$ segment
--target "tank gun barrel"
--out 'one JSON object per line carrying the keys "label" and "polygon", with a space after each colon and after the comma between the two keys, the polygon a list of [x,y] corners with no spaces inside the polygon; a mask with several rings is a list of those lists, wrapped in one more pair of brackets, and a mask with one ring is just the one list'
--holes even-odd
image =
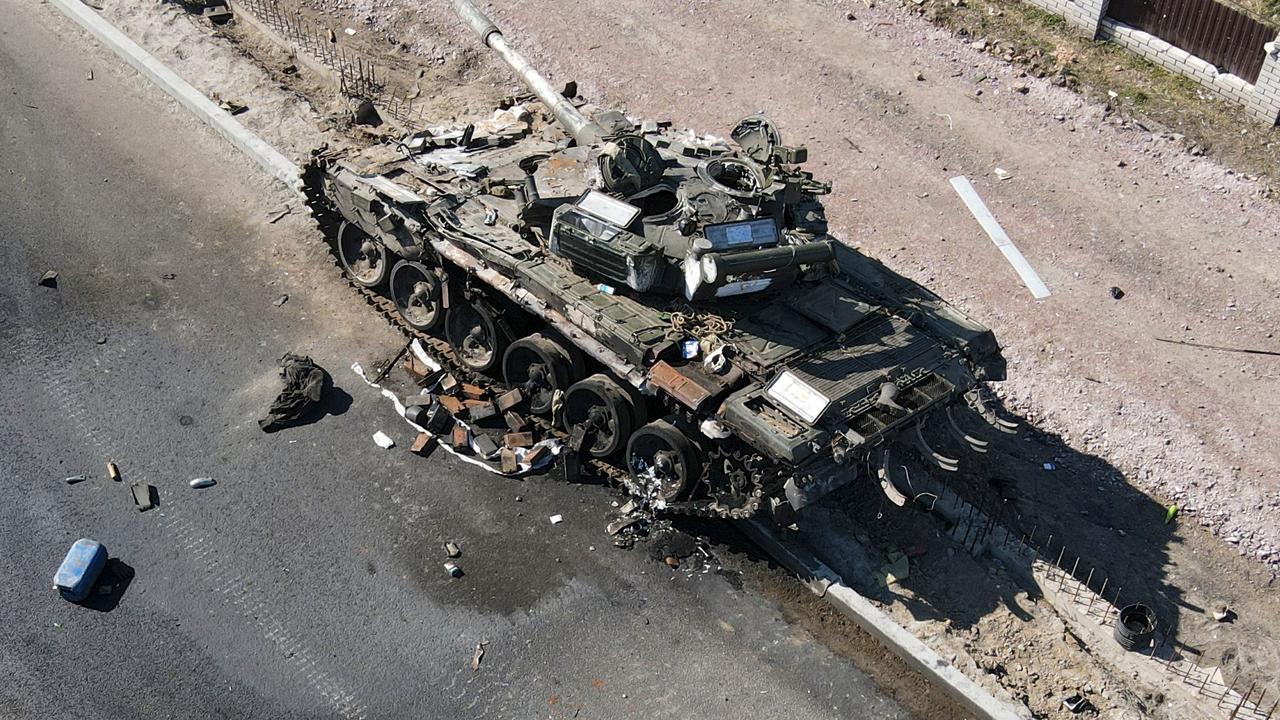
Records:
{"label": "tank gun barrel", "polygon": [[502,32],[487,15],[470,0],[451,0],[454,10],[467,26],[519,76],[525,85],[552,113],[560,124],[575,140],[579,145],[590,145],[605,135],[599,126],[586,118],[540,73],[517,51],[508,44]]}

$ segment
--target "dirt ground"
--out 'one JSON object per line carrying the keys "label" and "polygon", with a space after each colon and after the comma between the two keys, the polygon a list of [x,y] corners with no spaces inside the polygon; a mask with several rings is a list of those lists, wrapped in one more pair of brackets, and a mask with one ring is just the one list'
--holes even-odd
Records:
{"label": "dirt ground", "polygon": [[[1014,502],[1020,530],[1055,528],[1071,549],[1111,574],[1133,576],[1135,597],[1172,609],[1163,619],[1210,661],[1271,681],[1280,674],[1276,637],[1280,615],[1273,591],[1280,553],[1277,398],[1280,376],[1276,358],[1168,344],[1156,338],[1275,351],[1280,211],[1262,185],[1045,80],[1032,77],[903,9],[836,3],[705,0],[696,3],[520,2],[496,8],[495,20],[556,82],[575,78],[591,100],[712,132],[725,132],[739,117],[762,109],[780,123],[785,139],[809,145],[813,172],[836,183],[827,205],[835,233],[922,282],[994,327],[1010,360],[1010,380],[997,388],[1005,406],[1035,429],[984,458],[970,456],[959,483],[968,493]],[[983,577],[984,567],[955,562],[944,542],[912,560],[916,579],[903,597],[886,599],[915,621],[940,623],[993,675],[1007,678],[1047,718],[1057,693],[1087,685],[1119,716],[1162,717],[1159,703],[1090,670],[1071,653],[1038,661],[1027,638],[1064,639],[1050,613],[1036,613],[998,576]],[[297,157],[345,120],[345,105],[317,78],[280,73],[289,58],[229,27],[240,49],[197,41],[211,30],[169,11],[107,3],[106,14],[199,86],[251,106],[242,121]],[[443,116],[464,115],[518,89],[448,17],[447,3],[423,0],[396,4],[311,0],[314,16],[357,31],[340,41],[429,69],[418,85]],[[949,188],[949,177],[966,174],[1054,293],[1036,303]],[[902,547],[927,518],[880,512],[865,483],[835,501],[880,545]],[[1217,624],[1207,614],[1221,603],[1238,610],[1234,625]],[[227,64],[246,51],[272,69]],[[1168,503],[1181,507],[1175,523],[1163,523]],[[322,97],[315,113],[297,97]],[[996,180],[997,166],[1013,177]]]}

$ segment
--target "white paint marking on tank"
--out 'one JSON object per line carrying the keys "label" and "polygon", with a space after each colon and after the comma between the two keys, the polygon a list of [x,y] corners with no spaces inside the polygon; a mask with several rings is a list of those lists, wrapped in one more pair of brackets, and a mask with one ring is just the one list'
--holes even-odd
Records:
{"label": "white paint marking on tank", "polygon": [[955,176],[950,181],[953,187],[996,246],[1004,255],[1037,301],[1049,297],[1051,293],[1040,277],[993,216],[966,176]]}

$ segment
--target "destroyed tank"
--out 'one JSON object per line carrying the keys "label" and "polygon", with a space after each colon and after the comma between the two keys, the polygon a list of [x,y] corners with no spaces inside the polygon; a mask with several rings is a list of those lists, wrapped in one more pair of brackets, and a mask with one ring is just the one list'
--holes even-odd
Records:
{"label": "destroyed tank", "polygon": [[864,473],[899,505],[907,500],[891,473],[890,448],[909,440],[908,453],[952,471],[958,462],[929,448],[921,426],[933,417],[961,443],[982,453],[985,443],[962,429],[951,409],[966,404],[999,430],[1011,427],[984,404],[981,383],[1004,379],[1005,363],[992,332],[921,286],[830,236],[821,199],[832,187],[804,170],[806,148],[784,144],[776,126],[761,114],[744,118],[724,139],[592,107],[555,88],[514,49],[491,20],[468,0],[452,0],[460,19],[522,79],[529,91],[473,125],[434,127],[376,147],[317,152],[307,177],[316,216],[329,217],[335,256],[355,285],[394,304],[398,322],[421,337],[434,337],[463,376],[519,390],[519,411],[538,418],[573,451],[569,459],[614,468],[613,476],[653,509],[742,519],[764,508],[796,510]]}

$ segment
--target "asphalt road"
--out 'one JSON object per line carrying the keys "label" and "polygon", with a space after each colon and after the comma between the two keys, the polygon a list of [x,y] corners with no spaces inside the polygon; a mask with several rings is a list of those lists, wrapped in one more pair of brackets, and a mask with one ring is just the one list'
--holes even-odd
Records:
{"label": "asphalt road", "polygon": [[[347,368],[391,356],[401,341],[338,280],[299,213],[273,224],[265,221],[287,199],[245,161],[44,5],[0,0],[0,268],[0,550],[0,716],[7,718],[620,717],[907,718],[859,672],[729,573],[668,569],[639,551],[613,549],[602,529],[614,494],[605,488],[568,485],[548,478],[518,481],[492,476],[439,452],[426,462],[404,451],[411,438],[388,404]],[[314,425],[266,436],[255,424],[277,390],[276,359],[288,350],[311,354],[351,397]],[[95,537],[134,572],[123,592],[97,598],[98,609],[65,603],[49,586],[65,548],[78,537]],[[158,487],[160,508],[135,511],[127,485],[137,480]],[[465,577],[452,580],[441,567],[446,539],[462,545]],[[399,447],[381,451],[370,438],[380,428],[398,440]],[[197,475],[217,478],[214,488],[192,491],[186,482]],[[106,460],[118,462],[126,482],[106,479]],[[36,285],[50,268],[60,273],[57,289]],[[480,670],[471,669],[474,648],[488,641]],[[90,480],[69,486],[63,478],[86,471]]]}

